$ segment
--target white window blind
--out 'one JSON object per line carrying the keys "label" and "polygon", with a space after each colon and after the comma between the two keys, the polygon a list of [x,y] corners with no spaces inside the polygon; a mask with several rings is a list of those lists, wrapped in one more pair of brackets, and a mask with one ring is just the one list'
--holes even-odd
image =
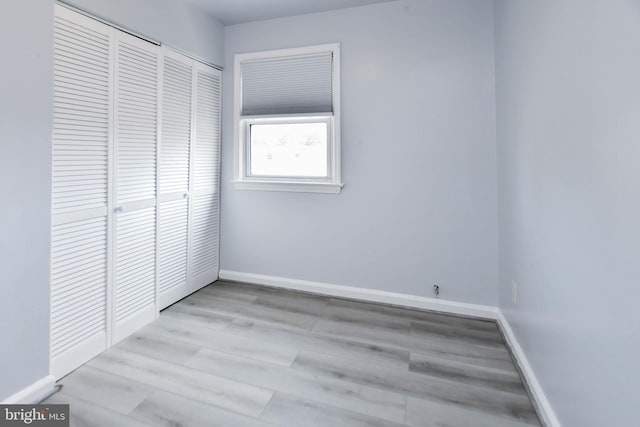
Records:
{"label": "white window blind", "polygon": [[241,63],[242,106],[241,111],[242,116],[287,114],[322,113],[333,113],[333,52],[323,52],[321,53],[261,59],[248,60]]}

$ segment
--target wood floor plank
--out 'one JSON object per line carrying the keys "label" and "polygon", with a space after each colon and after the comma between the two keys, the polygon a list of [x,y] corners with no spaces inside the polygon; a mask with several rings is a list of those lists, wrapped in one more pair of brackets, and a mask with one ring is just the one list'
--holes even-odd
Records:
{"label": "wood floor plank", "polygon": [[174,427],[178,426],[187,427],[259,427],[269,425],[263,421],[253,418],[244,416],[174,394],[161,391],[156,391],[137,406],[130,415],[130,417],[157,427]]}
{"label": "wood floor plank", "polygon": [[320,403],[307,400],[281,393],[276,393],[269,405],[262,414],[261,419],[270,422],[283,426],[329,427],[398,427],[403,424],[383,420],[375,417],[365,415]]}
{"label": "wood floor plank", "polygon": [[126,377],[162,390],[171,392],[209,404],[233,411],[243,415],[256,417],[262,412],[272,395],[272,391],[236,381],[187,368],[153,358],[122,350],[114,347],[88,363],[89,366]]}
{"label": "wood floor plank", "polygon": [[67,394],[63,392],[59,392],[48,399],[45,403],[54,404],[69,404],[70,416],[70,427],[153,427],[153,424],[147,424],[113,411],[104,408],[100,402],[90,402]]}
{"label": "wood floor plank", "polygon": [[440,340],[429,340],[420,345],[420,349],[411,352],[415,354],[421,354],[425,356],[440,359],[445,359],[482,368],[494,369],[507,372],[518,375],[517,371],[514,364],[507,351],[501,351],[489,353],[481,349],[470,348],[466,346],[453,343],[447,343]]}
{"label": "wood floor plank", "polygon": [[226,301],[220,301],[213,297],[201,294],[198,294],[190,296],[181,302],[181,309],[191,309],[203,313],[208,313],[214,316],[237,318],[281,324],[288,326],[306,330],[310,330],[316,322],[319,317],[312,315],[299,313],[254,304],[234,303]]}
{"label": "wood floor plank", "polygon": [[251,303],[258,298],[258,292],[252,292],[249,286],[237,286],[239,285],[219,281],[221,282],[216,282],[203,288],[199,292],[199,294],[209,295],[222,300],[228,300],[240,303]]}
{"label": "wood floor plank", "polygon": [[[181,365],[190,359],[201,347],[200,343],[196,344],[186,342],[181,342],[180,346],[171,345],[171,340],[164,339],[165,337],[154,335],[155,327],[154,325],[161,320],[157,320],[140,331],[128,337],[117,344],[116,347],[125,350],[145,355]],[[165,318],[161,318],[163,322],[182,323],[175,321],[171,321]]]}
{"label": "wood floor plank", "polygon": [[390,347],[413,352],[443,352],[450,353],[455,356],[476,360],[481,366],[486,358],[490,363],[495,360],[511,363],[511,356],[504,345],[489,346],[472,343],[461,340],[454,340],[438,334],[427,337],[420,335],[411,335],[407,333],[394,333],[394,331],[371,327],[365,324],[358,324],[353,322],[347,323],[333,320],[321,319],[316,324],[312,330],[315,333],[327,336],[341,337],[345,339]]}
{"label": "wood floor plank", "polygon": [[227,316],[220,313],[194,308],[182,302],[175,304],[164,310],[160,313],[160,317],[162,318],[191,323],[219,330],[224,329],[235,318],[232,316]]}
{"label": "wood floor plank", "polygon": [[402,422],[404,417],[405,398],[403,394],[390,391],[386,391],[322,375],[310,374],[252,360],[233,356],[209,350],[204,348],[188,362],[187,366],[211,373],[251,384],[260,387],[268,387],[274,390],[298,396],[304,399],[327,404],[390,421]]}
{"label": "wood floor plank", "polygon": [[411,322],[411,335],[424,339],[439,338],[445,338],[450,341],[479,345],[497,348],[504,348],[504,343],[502,337],[498,331],[477,331],[459,327],[454,327],[447,325],[442,325],[433,323],[419,322]]}
{"label": "wood floor plank", "polygon": [[266,341],[291,346],[296,346],[309,351],[334,355],[355,362],[363,362],[391,368],[408,369],[409,363],[409,352],[407,351],[375,344],[365,343],[332,336],[318,335],[292,328],[280,327],[266,323],[254,322],[239,319],[233,321],[224,331],[253,339]]}
{"label": "wood floor plank", "polygon": [[413,427],[528,427],[541,425],[537,420],[515,420],[510,417],[506,418],[468,409],[462,406],[453,404],[447,405],[421,399],[409,396],[407,399],[407,406],[406,425]]}
{"label": "wood floor plank", "polygon": [[505,417],[511,417],[517,420],[536,420],[536,415],[527,395],[522,393],[513,393],[500,391],[493,388],[482,387],[462,381],[452,381],[435,377],[369,366],[363,364],[345,365],[342,360],[331,356],[314,354],[306,351],[301,351],[291,368],[319,375],[329,376],[356,383],[363,384],[447,404],[455,403],[467,408]]}
{"label": "wood floor plank", "polygon": [[500,369],[489,368],[461,362],[445,358],[441,358],[415,353],[411,353],[409,370],[412,372],[454,381],[458,381],[503,391],[525,394],[526,392],[516,371],[507,371]]}
{"label": "wood floor plank", "polygon": [[64,385],[64,389],[65,394],[91,402],[95,402],[105,408],[126,415],[153,392],[153,388],[103,371],[97,370],[87,366],[83,366],[74,371],[59,381],[59,383]]}
{"label": "wood floor plank", "polygon": [[326,300],[319,299],[298,295],[295,298],[291,296],[283,297],[276,297],[272,295],[262,295],[252,302],[252,305],[260,306],[282,311],[304,315],[319,316],[323,314],[328,303]]}
{"label": "wood floor plank", "polygon": [[326,309],[322,317],[324,319],[347,324],[365,325],[370,327],[379,328],[386,330],[397,331],[401,333],[405,333],[409,330],[410,320],[363,310],[355,310],[350,307],[337,306],[333,305],[329,305]]}
{"label": "wood floor plank", "polygon": [[329,300],[329,307],[339,307],[361,312],[366,315],[382,317],[382,318],[403,319],[411,321],[426,322],[465,328],[465,329],[485,331],[497,331],[497,325],[495,321],[483,319],[478,319],[435,312],[381,304],[335,298]]}
{"label": "wood floor plank", "polygon": [[145,328],[143,333],[157,341],[163,342],[165,347],[170,347],[169,353],[178,352],[184,348],[195,349],[188,358],[178,363],[183,364],[193,356],[201,348],[207,348],[237,356],[251,358],[285,366],[290,366],[299,351],[299,347],[294,344],[283,344],[264,339],[257,339],[227,332],[223,330],[216,330],[181,322],[160,318]]}
{"label": "wood floor plank", "polygon": [[400,329],[397,324],[391,325],[387,327],[380,325],[375,326],[370,324],[353,321],[346,322],[337,320],[320,319],[315,325],[312,330],[313,332],[320,333],[331,336],[337,336],[358,341],[362,341],[377,344],[387,345],[399,347],[405,346],[411,342],[409,325]]}
{"label": "wood floor plank", "polygon": [[222,289],[230,293],[240,295],[245,295],[245,297],[257,297],[262,294],[264,290],[264,286],[244,283],[240,282],[235,282],[223,280],[219,280],[202,289],[206,289],[213,290]]}
{"label": "wood floor plank", "polygon": [[502,346],[493,347],[483,346],[451,340],[445,338],[439,337],[424,338],[412,336],[410,342],[404,347],[413,352],[428,354],[435,353],[444,353],[448,357],[453,359],[466,360],[468,363],[486,367],[499,366],[507,370],[515,370],[511,356],[506,347]]}
{"label": "wood floor plank", "polygon": [[[330,297],[308,293],[272,287],[256,285],[251,285],[222,281],[221,285],[225,292],[229,292],[244,295],[250,295],[257,299],[290,302],[294,304],[298,302],[308,306],[312,311],[315,304],[317,312],[323,310],[330,300]],[[215,291],[219,288],[217,282],[216,283],[203,289]]]}

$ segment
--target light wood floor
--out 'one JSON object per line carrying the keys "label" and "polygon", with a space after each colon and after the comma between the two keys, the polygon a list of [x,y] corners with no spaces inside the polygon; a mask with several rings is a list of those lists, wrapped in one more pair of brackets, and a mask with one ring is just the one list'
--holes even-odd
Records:
{"label": "light wood floor", "polygon": [[366,426],[515,427],[540,425],[528,396],[495,324],[491,322],[218,281],[163,311],[158,320],[62,379],[64,389],[46,402],[71,404],[71,426],[195,426],[310,426]]}

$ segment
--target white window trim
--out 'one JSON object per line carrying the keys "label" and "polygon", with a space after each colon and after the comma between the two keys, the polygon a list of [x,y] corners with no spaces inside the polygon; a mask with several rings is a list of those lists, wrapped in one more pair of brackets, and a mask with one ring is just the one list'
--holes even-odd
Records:
{"label": "white window trim", "polygon": [[[236,190],[243,190],[279,191],[323,193],[339,193],[344,185],[341,178],[340,103],[340,47],[339,43],[242,54],[235,54],[234,69],[234,178],[233,183]],[[241,111],[242,106],[241,65],[242,61],[269,58],[281,56],[294,56],[319,53],[333,51],[334,70],[333,79],[334,90],[333,105],[333,113],[297,114],[298,115],[242,116]],[[270,120],[283,122],[285,118],[303,121],[305,117],[330,117],[330,137],[328,142],[329,146],[329,177],[320,179],[310,178],[264,177],[253,177],[248,175],[247,166],[248,157],[247,153],[248,137],[246,130],[249,122]]]}

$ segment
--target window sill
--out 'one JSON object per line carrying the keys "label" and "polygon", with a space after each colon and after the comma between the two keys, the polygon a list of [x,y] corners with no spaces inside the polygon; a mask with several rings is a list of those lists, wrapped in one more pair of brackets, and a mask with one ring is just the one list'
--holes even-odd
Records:
{"label": "window sill", "polygon": [[270,181],[252,181],[234,180],[233,183],[236,190],[270,191],[304,192],[313,193],[322,193],[339,194],[344,184],[305,182],[292,182]]}

